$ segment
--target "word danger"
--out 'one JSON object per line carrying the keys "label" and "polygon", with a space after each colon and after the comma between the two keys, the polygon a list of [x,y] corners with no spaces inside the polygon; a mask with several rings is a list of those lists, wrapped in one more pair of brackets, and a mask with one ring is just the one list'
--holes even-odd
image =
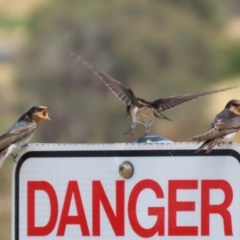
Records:
{"label": "word danger", "polygon": [[[59,201],[56,190],[50,182],[44,181],[27,181],[27,236],[46,236],[52,233],[54,229],[57,229],[56,236],[64,236],[67,227],[73,225],[79,227],[79,236],[101,236],[101,216],[104,212],[115,236],[125,236],[126,219],[128,219],[130,227],[135,234],[144,238],[149,238],[153,236],[210,236],[210,225],[215,223],[209,219],[214,214],[223,220],[219,222],[219,230],[226,236],[233,236],[231,211],[229,209],[233,199],[233,191],[231,186],[228,181],[220,179],[221,180],[168,180],[168,190],[165,194],[163,189],[159,183],[151,179],[145,179],[136,183],[130,191],[126,195],[125,180],[120,180],[116,181],[114,190],[115,194],[115,204],[112,206],[104,189],[102,182],[97,180],[91,182],[91,199],[87,200],[91,208],[91,219],[87,219],[84,205],[82,200],[80,183],[76,181],[69,181],[66,185],[65,197],[61,201],[62,205],[59,209]],[[147,218],[154,218],[154,223],[151,227],[142,226],[138,218],[137,209],[140,194],[146,191],[152,192],[156,199],[165,199],[167,204],[162,204],[166,206],[148,206],[146,210]],[[42,190],[49,199],[49,211],[48,218],[44,226],[40,226],[36,224],[36,210],[39,206],[36,203],[37,193]],[[196,214],[196,205],[199,204],[200,215],[199,224],[194,224],[183,226],[178,224],[178,220],[177,213],[192,212],[191,214]],[[200,198],[198,202],[193,201],[179,201],[176,194],[180,191],[199,191]],[[220,203],[216,204],[211,203],[211,191],[215,190],[220,191],[224,198]],[[70,214],[70,210],[72,203],[76,209],[76,214]],[[92,221],[90,228],[87,220],[88,220]]]}

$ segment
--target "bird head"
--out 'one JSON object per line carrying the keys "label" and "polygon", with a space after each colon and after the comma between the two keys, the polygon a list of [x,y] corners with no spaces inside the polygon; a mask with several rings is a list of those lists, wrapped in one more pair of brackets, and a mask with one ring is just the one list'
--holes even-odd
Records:
{"label": "bird head", "polygon": [[50,120],[49,115],[48,117],[49,107],[41,106],[35,106],[33,107],[25,114],[33,120],[38,123],[39,121],[44,120]]}
{"label": "bird head", "polygon": [[130,107],[130,105],[128,105],[126,109],[126,115],[124,116],[131,116]]}
{"label": "bird head", "polygon": [[229,101],[225,107],[225,109],[228,109],[233,112],[239,115],[240,115],[240,100],[234,99],[233,99]]}

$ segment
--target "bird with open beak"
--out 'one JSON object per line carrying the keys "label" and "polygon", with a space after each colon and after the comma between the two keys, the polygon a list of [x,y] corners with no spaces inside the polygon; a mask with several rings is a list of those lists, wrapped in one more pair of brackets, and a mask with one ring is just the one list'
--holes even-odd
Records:
{"label": "bird with open beak", "polygon": [[216,116],[210,126],[209,130],[206,132],[197,136],[192,137],[191,140],[199,142],[203,142],[203,144],[195,151],[198,152],[206,147],[207,149],[206,153],[210,153],[214,147],[214,146],[219,145],[225,143],[232,143],[240,127],[240,100],[233,99],[228,102],[223,110],[218,114]]}
{"label": "bird with open beak", "polygon": [[34,106],[20,117],[14,125],[10,127],[7,131],[0,135],[0,168],[9,154],[10,154],[17,148],[23,147],[26,146],[29,141],[33,136],[35,131],[38,124],[41,120],[50,120],[49,115],[48,117],[49,108],[44,106]]}

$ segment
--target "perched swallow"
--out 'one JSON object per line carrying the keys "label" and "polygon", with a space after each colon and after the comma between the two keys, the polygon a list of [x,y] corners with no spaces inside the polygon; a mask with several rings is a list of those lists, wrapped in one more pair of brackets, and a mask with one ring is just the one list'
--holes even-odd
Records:
{"label": "perched swallow", "polygon": [[26,146],[30,139],[32,138],[38,124],[41,120],[51,120],[48,116],[49,107],[39,106],[34,106],[28,111],[19,118],[18,121],[5,132],[1,135],[0,136],[0,169],[8,155],[12,153],[14,149]]}
{"label": "perched swallow", "polygon": [[207,147],[207,153],[210,153],[214,147],[218,144],[219,145],[225,143],[232,143],[236,134],[240,127],[240,100],[237,100],[233,99],[228,102],[223,110],[218,114],[216,116],[210,126],[209,130],[206,132],[200,135],[191,138],[191,140],[200,142],[204,141],[204,143],[198,148],[196,152],[198,152],[204,148],[205,147]]}
{"label": "perched swallow", "polygon": [[131,131],[135,128],[137,123],[143,124],[145,127],[145,133],[143,137],[147,135],[149,131],[150,127],[156,118],[164,119],[169,121],[173,121],[172,120],[163,115],[161,112],[169,110],[184,103],[188,102],[207,95],[224,91],[231,89],[236,87],[231,87],[223,89],[195,94],[190,94],[179,96],[174,96],[166,98],[161,98],[150,102],[140,98],[135,97],[134,92],[130,89],[128,89],[119,82],[105,73],[99,70],[83,59],[68,49],[65,50],[74,58],[80,62],[96,74],[103,82],[121,101],[127,105],[126,116],[132,116],[132,124],[130,129],[123,134],[129,134],[133,135]]}

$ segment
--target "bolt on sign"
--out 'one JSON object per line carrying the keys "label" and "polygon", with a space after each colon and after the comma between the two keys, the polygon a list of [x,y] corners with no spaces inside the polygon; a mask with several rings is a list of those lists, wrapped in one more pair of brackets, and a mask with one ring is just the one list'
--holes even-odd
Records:
{"label": "bolt on sign", "polygon": [[119,239],[175,239],[215,239],[240,239],[240,145],[224,145],[215,149],[208,155],[203,151],[195,154],[196,145],[187,143],[155,143],[153,144],[112,144],[40,145],[36,144],[28,146],[25,151],[21,152],[13,173],[13,209],[12,236],[14,240],[37,240],[45,239],[52,240],[66,239],[70,240],[77,239]]}

